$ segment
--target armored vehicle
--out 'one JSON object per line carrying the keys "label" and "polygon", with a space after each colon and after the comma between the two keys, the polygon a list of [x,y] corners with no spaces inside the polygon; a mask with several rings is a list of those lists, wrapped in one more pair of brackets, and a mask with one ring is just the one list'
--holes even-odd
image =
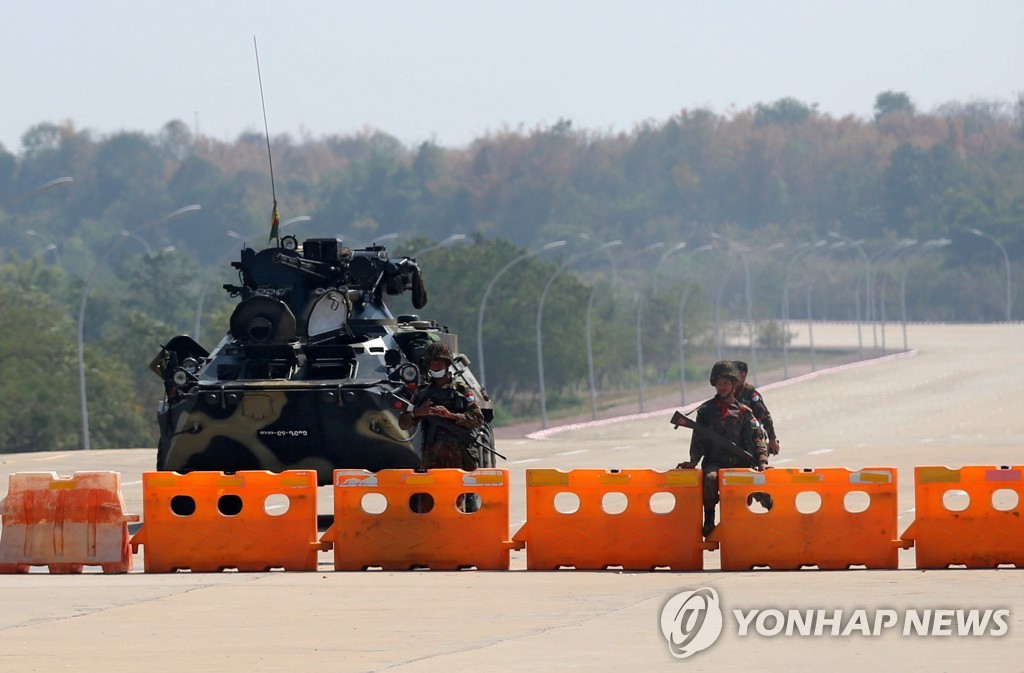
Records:
{"label": "armored vehicle", "polygon": [[420,268],[412,257],[390,258],[382,245],[350,250],[341,239],[311,238],[301,243],[293,236],[284,236],[277,246],[258,251],[244,246],[236,263],[240,284],[224,284],[224,289],[240,299],[231,316],[228,331],[211,353],[187,334],[171,338],[149,365],[165,382],[165,397],[158,409],[159,439],[156,469],[183,472],[202,470],[214,471],[316,469],[320,484],[329,484],[335,468],[419,468],[422,437],[399,428],[398,417],[409,405],[424,368],[420,356],[432,341],[446,342],[455,355],[454,378],[473,390],[488,422],[474,438],[480,466],[494,466],[493,407],[458,348],[457,336],[434,320],[422,320],[416,315],[393,316],[384,297],[410,292],[414,309],[425,307],[428,297]]}

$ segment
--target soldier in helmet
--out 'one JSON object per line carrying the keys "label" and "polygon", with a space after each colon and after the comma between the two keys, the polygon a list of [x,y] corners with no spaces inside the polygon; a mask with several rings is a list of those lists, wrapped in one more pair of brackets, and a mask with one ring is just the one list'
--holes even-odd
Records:
{"label": "soldier in helmet", "polygon": [[778,455],[780,450],[780,444],[777,437],[772,416],[765,403],[762,395],[753,385],[747,382],[748,366],[744,361],[737,360],[732,362],[737,368],[740,378],[735,392],[735,396],[738,402],[751,408],[755,416],[761,424],[767,437],[768,443],[768,450],[770,455]]}
{"label": "soldier in helmet", "polygon": [[749,459],[744,460],[719,446],[704,433],[693,432],[690,447],[690,460],[678,464],[677,469],[694,469],[702,459],[704,516],[703,534],[706,538],[715,527],[715,509],[719,500],[718,469],[723,468],[752,468],[763,471],[768,465],[768,452],[763,432],[759,423],[750,408],[737,402],[734,395],[736,385],[740,379],[739,371],[731,361],[720,361],[713,364],[709,382],[716,388],[716,396],[703,403],[698,409],[695,422],[734,443]]}
{"label": "soldier in helmet", "polygon": [[435,341],[426,348],[423,358],[430,384],[419,388],[413,402],[413,410],[402,413],[399,419],[399,426],[407,430],[419,423],[424,433],[422,456],[422,467],[426,469],[445,468],[477,469],[479,458],[472,455],[473,431],[485,424],[484,416],[476,402],[474,392],[462,384],[453,381],[451,370],[453,357],[448,345]]}

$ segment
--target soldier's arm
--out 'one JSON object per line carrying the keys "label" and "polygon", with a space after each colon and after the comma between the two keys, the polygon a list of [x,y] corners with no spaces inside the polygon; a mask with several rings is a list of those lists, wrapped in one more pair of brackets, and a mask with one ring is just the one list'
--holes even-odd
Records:
{"label": "soldier's arm", "polygon": [[479,407],[474,402],[472,405],[468,405],[466,411],[460,414],[456,414],[455,422],[462,427],[469,429],[475,429],[481,427],[485,422],[483,414]]}
{"label": "soldier's arm", "polygon": [[766,434],[769,441],[774,441],[777,439],[772,416],[766,405],[763,397],[758,390],[754,390],[751,403],[752,410],[761,424]]}
{"label": "soldier's arm", "polygon": [[694,434],[691,438],[689,450],[689,462],[696,466],[706,454],[706,440]]}
{"label": "soldier's arm", "polygon": [[430,404],[429,400],[421,400],[418,394],[413,398],[413,411],[404,411],[399,416],[399,427],[404,430],[410,429],[418,422],[428,408]]}
{"label": "soldier's arm", "polygon": [[463,412],[451,412],[450,419],[458,425],[471,430],[481,427],[485,422],[483,414],[475,400],[475,393],[467,387],[459,386],[457,389],[458,394],[463,397]]}
{"label": "soldier's arm", "polygon": [[757,469],[764,469],[768,464],[768,444],[763,430],[756,417],[751,414],[748,431],[750,434],[750,440],[754,448],[757,462]]}

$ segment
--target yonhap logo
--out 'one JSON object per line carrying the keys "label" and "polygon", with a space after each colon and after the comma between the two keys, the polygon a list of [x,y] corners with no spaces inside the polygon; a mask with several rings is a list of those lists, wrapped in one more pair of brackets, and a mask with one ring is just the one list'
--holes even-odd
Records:
{"label": "yonhap logo", "polygon": [[[729,620],[735,636],[767,638],[784,637],[879,637],[891,632],[906,637],[1002,638],[1009,633],[1013,617],[1012,609],[1005,607],[994,608],[963,607],[959,608],[850,609],[792,608],[730,608],[733,619]],[[660,629],[674,658],[685,659],[711,647],[721,635],[727,620],[716,589],[703,587],[676,593],[663,605],[660,615]]]}
{"label": "yonhap logo", "polygon": [[723,625],[723,616],[717,592],[711,588],[701,588],[691,591],[681,592],[670,598],[661,611],[660,623],[662,633],[669,645],[669,650],[674,657],[684,659],[706,649],[716,642],[721,633]]}

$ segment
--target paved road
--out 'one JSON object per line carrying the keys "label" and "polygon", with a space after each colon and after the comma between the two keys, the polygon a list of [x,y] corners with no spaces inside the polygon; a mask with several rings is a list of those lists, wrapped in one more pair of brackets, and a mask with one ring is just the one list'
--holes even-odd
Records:
{"label": "paved road", "polygon": [[[879,667],[930,670],[1019,670],[1024,643],[1024,583],[1018,569],[914,571],[912,551],[904,551],[899,571],[637,573],[623,572],[333,572],[326,553],[319,572],[52,576],[45,574],[0,577],[0,671],[107,671],[133,667],[151,671],[435,671],[644,670],[863,671]],[[1024,366],[1023,326],[911,325],[909,335],[912,352],[764,388],[783,443],[779,467],[894,466],[900,469],[901,530],[913,519],[912,467],[916,465],[1020,464],[1024,421],[1016,410],[1015,379]],[[545,439],[503,438],[498,449],[510,457],[513,483],[512,530],[525,518],[522,495],[526,467],[670,467],[684,456],[686,434],[671,429],[666,410],[631,420],[549,434]],[[921,610],[932,609],[1011,608],[1010,631],[1003,637],[903,636],[894,628],[878,636],[739,636],[732,609],[852,610]],[[672,658],[658,627],[661,608],[676,592],[715,587],[726,611],[724,633],[714,646],[684,661]],[[121,472],[128,511],[141,513],[140,474],[152,466],[153,451],[117,451],[0,455],[0,495],[7,491],[6,474],[24,471],[114,470]],[[850,325],[817,325],[813,336],[817,346],[856,344],[856,332]],[[525,568],[523,553],[515,553],[512,568]],[[717,552],[706,554],[706,566],[717,567]]]}

